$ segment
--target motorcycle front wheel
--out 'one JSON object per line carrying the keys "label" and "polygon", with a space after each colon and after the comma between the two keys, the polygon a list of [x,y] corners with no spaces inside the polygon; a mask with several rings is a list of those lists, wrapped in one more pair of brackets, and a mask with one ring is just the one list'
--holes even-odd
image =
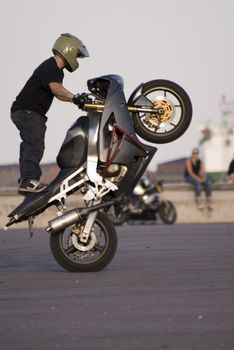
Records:
{"label": "motorcycle front wheel", "polygon": [[99,212],[97,216],[90,235],[88,242],[84,244],[79,239],[84,223],[80,222],[56,234],[51,233],[50,240],[50,246],[52,254],[59,265],[60,265],[65,269],[71,272],[93,272],[101,270],[109,264],[115,254],[117,247],[117,235],[113,225],[106,215]]}
{"label": "motorcycle front wheel", "polygon": [[158,212],[159,216],[163,223],[168,224],[174,224],[176,221],[177,217],[177,213],[176,209],[174,205],[171,201],[165,201],[167,202],[163,202],[160,207]]}
{"label": "motorcycle front wheel", "polygon": [[190,124],[192,117],[192,106],[190,98],[183,88],[174,82],[167,80],[153,80],[142,85],[140,93],[135,94],[136,98],[134,96],[130,97],[129,104],[133,104],[136,106],[147,106],[154,109],[155,108],[156,113],[138,112],[133,112],[131,113],[136,133],[145,140],[157,144],[169,143],[177,139],[186,131]]}

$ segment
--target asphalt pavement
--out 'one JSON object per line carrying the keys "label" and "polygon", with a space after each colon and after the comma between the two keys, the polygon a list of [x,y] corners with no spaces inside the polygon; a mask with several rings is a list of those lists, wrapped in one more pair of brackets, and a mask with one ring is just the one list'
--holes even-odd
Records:
{"label": "asphalt pavement", "polygon": [[160,349],[177,350],[234,350],[234,223],[232,224],[154,225],[118,227],[118,250],[112,262],[102,271],[94,273],[70,273],[62,269],[55,261],[50,253],[48,233],[41,229],[35,230],[34,237],[30,238],[27,230],[16,230],[0,231],[0,350],[51,350],[55,349],[74,350],[94,350],[98,349],[125,350],[155,350]]}

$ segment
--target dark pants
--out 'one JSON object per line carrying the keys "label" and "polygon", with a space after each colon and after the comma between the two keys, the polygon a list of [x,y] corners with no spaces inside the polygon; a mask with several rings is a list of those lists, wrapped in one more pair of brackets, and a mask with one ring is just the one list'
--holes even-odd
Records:
{"label": "dark pants", "polygon": [[11,113],[11,118],[13,122],[19,130],[22,141],[20,145],[20,156],[19,160],[20,168],[20,173],[21,179],[32,179],[39,180],[42,173],[41,169],[39,164],[42,158],[44,151],[45,145],[44,138],[45,140],[46,125],[47,117],[44,116],[32,111],[26,110],[20,110]]}
{"label": "dark pants", "polygon": [[200,183],[198,180],[191,176],[186,176],[185,179],[185,181],[193,185],[194,187],[195,192],[195,196],[196,198],[200,197],[201,193],[202,186],[204,188],[205,192],[207,198],[211,197],[212,192],[211,183],[211,179],[207,176],[206,175],[206,180],[204,183]]}

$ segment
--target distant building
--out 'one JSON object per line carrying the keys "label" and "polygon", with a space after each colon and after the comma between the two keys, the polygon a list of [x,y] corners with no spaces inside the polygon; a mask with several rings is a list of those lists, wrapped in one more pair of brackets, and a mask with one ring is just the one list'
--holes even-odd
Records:
{"label": "distant building", "polygon": [[201,130],[202,136],[200,142],[200,144],[207,173],[213,174],[213,178],[221,179],[226,173],[228,169],[229,164],[234,156],[234,101],[227,101],[224,95],[220,104],[221,114],[221,119],[219,123],[212,123],[206,124],[201,126]]}
{"label": "distant building", "polygon": [[[18,164],[11,164],[7,165],[0,165],[0,187],[17,187],[17,182],[19,178],[19,168]],[[43,174],[42,175],[41,181],[46,184],[50,182],[57,175],[59,171],[59,169],[57,165],[53,163],[49,164],[42,164],[41,166]]]}
{"label": "distant building", "polygon": [[180,182],[184,180],[184,173],[186,157],[183,158],[181,158],[166,162],[158,165],[156,175],[158,179],[162,179],[166,182]]}
{"label": "distant building", "polygon": [[19,177],[19,168],[17,164],[10,164],[8,165],[0,165],[0,187],[16,187],[17,185],[17,181]]}

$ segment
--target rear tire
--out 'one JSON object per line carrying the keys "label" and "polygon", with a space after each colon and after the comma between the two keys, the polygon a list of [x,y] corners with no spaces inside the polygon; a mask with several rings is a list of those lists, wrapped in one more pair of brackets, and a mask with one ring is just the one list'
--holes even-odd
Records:
{"label": "rear tire", "polygon": [[159,216],[163,223],[168,224],[174,224],[176,221],[177,217],[177,213],[176,209],[174,205],[171,201],[166,201],[165,203],[164,201],[160,207],[159,212],[158,211]]}
{"label": "rear tire", "polygon": [[[86,245],[79,241],[79,235],[74,236],[74,232],[81,230],[84,223],[80,222],[73,226],[67,228],[67,229],[56,234],[51,234],[50,239],[50,246],[52,254],[57,262],[65,269],[71,272],[92,272],[101,270],[109,264],[115,254],[117,247],[117,235],[113,225],[106,215],[99,212],[97,216],[90,236],[90,240]],[[75,237],[77,245],[82,249],[78,249],[74,245],[72,239]],[[91,248],[88,249],[89,244]]]}

